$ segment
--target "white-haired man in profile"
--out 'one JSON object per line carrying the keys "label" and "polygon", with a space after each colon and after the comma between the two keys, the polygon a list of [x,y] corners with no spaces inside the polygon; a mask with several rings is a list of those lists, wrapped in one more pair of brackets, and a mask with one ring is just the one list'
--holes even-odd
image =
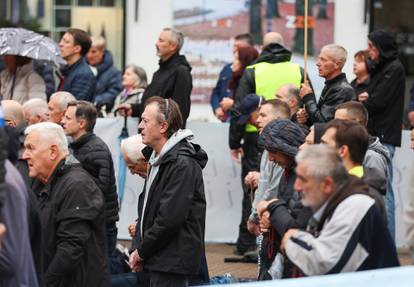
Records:
{"label": "white-haired man in profile", "polygon": [[134,135],[125,139],[121,143],[121,151],[128,168],[132,174],[138,174],[140,177],[145,178],[147,177],[148,162],[143,154],[143,150],[146,146],[142,141],[142,137],[139,133],[138,135]]}
{"label": "white-haired man in profile", "polygon": [[[301,150],[296,157],[297,166],[296,171],[297,177],[293,188],[300,193],[303,205],[312,209],[313,217],[309,220],[306,230],[290,229],[285,233],[281,246],[290,261],[299,269],[302,274],[309,276],[349,272],[399,266],[399,262],[395,246],[388,230],[384,219],[374,198],[367,193],[368,188],[358,177],[350,176],[338,155],[336,150],[326,145],[314,145]],[[269,203],[266,209],[272,214],[278,207],[277,198]]]}
{"label": "white-haired man in profile", "polygon": [[306,109],[306,112],[309,118],[309,124],[321,122],[328,122],[334,118],[336,108],[339,104],[357,99],[354,90],[347,80],[346,75],[342,70],[345,64],[347,56],[347,52],[345,48],[336,44],[330,44],[323,47],[318,57],[317,64],[319,76],[325,79],[325,85],[317,103],[314,93],[308,82],[302,84],[300,94]]}
{"label": "white-haired man in profile", "polygon": [[60,125],[63,118],[65,112],[69,103],[76,100],[76,99],[71,93],[63,91],[59,91],[51,95],[48,105],[48,111],[49,121]]}
{"label": "white-haired man in profile", "polygon": [[[143,148],[147,147],[142,141],[142,137],[140,134],[136,134],[121,141],[121,151],[128,168],[132,174],[137,174],[141,177],[145,179],[147,176],[148,166],[148,162],[145,157],[143,153]],[[128,226],[128,231],[131,237],[136,237],[136,221]]]}
{"label": "white-haired man in profile", "polygon": [[46,101],[42,99],[38,98],[34,98],[29,100],[23,104],[22,109],[23,107],[23,113],[27,123],[29,126],[37,123],[44,122],[48,120],[48,105]]}
{"label": "white-haired man in profile", "polygon": [[101,192],[91,177],[74,157],[69,155],[67,139],[61,126],[54,123],[45,122],[29,126],[26,130],[25,148],[23,159],[27,161],[29,169],[29,176],[36,180],[32,187],[39,204],[39,216],[41,227],[37,240],[33,247],[33,256],[37,269],[40,286],[110,286],[109,269],[107,265],[105,227],[104,200]]}

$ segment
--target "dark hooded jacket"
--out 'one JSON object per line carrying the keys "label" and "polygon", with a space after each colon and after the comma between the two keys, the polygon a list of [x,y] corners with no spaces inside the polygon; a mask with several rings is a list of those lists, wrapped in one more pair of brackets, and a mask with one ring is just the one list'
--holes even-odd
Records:
{"label": "dark hooded jacket", "polygon": [[368,37],[379,52],[379,61],[375,63],[370,63],[369,67],[371,78],[369,85],[368,92],[369,96],[367,100],[363,102],[369,113],[368,130],[371,135],[379,137],[381,142],[397,146],[401,146],[401,137],[405,87],[405,72],[402,64],[398,58],[398,48],[394,37],[389,33],[382,30],[378,30],[369,34]]}
{"label": "dark hooded jacket", "polygon": [[84,57],[81,57],[78,61],[71,65],[67,65],[61,68],[61,72],[63,77],[59,85],[60,90],[69,92],[78,100],[83,100],[91,102],[94,102],[94,96],[96,84],[96,80],[94,75],[91,70]]}
{"label": "dark hooded jacket", "polygon": [[[247,95],[252,93],[256,93],[255,72],[255,68],[245,70],[240,80],[234,98],[234,104],[231,111],[232,117],[236,118],[240,111],[240,105],[243,98]],[[262,62],[274,64],[288,62],[291,60],[292,52],[281,45],[276,43],[273,43],[266,46],[257,59],[254,64],[262,63]],[[230,124],[229,141],[229,145],[232,150],[241,147],[241,142],[245,134],[244,127],[239,125],[232,119]],[[301,67],[300,70],[302,77],[301,82],[303,82],[303,76],[304,72]],[[252,141],[254,145],[256,144]],[[256,157],[258,162],[258,157]],[[246,139],[244,139],[245,143]]]}
{"label": "dark hooded jacket", "polygon": [[142,99],[142,104],[132,104],[133,116],[138,116],[139,118],[144,110],[145,101],[152,96],[159,96],[163,98],[171,98],[178,104],[184,121],[184,126],[189,115],[191,102],[190,97],[192,89],[192,84],[191,67],[184,56],[177,53],[165,61],[159,61],[159,68],[153,75],[152,81],[145,90]]}
{"label": "dark hooded jacket", "polygon": [[[263,62],[275,64],[278,63],[286,62],[291,60],[292,53],[287,49],[281,45],[276,43],[272,43],[265,47],[255,62],[255,64]],[[255,76],[255,69],[246,69],[243,74],[242,78],[240,80],[235,96],[235,100],[234,104],[236,108],[237,108],[242,98],[248,94],[256,93]],[[300,67],[302,78],[301,82],[303,82],[303,75],[304,71]]]}
{"label": "dark hooded jacket", "polygon": [[106,222],[107,226],[111,226],[115,225],[115,222],[119,220],[118,209],[118,197],[116,189],[116,184],[115,173],[111,153],[107,145],[98,137],[92,133],[87,133],[79,138],[79,139],[71,143],[70,146],[76,159],[80,162],[83,168],[91,175],[99,189],[101,190],[105,200],[105,208]]}
{"label": "dark hooded jacket", "polygon": [[37,264],[38,277],[41,286],[78,287],[83,286],[110,286],[109,270],[107,263],[104,205],[104,200],[101,192],[89,175],[75,158],[70,155],[60,162],[51,176],[47,184],[36,182],[33,187],[39,203],[39,212],[41,224],[41,244],[33,249],[34,259]]}
{"label": "dark hooded jacket", "polygon": [[311,123],[327,122],[333,119],[335,114],[336,108],[339,104],[356,99],[355,93],[353,88],[348,82],[344,73],[342,73],[332,79],[325,81],[325,85],[322,91],[318,102],[316,102],[316,96],[312,93],[308,94],[304,96],[303,101],[305,105]]}
{"label": "dark hooded jacket", "polygon": [[97,72],[96,80],[95,99],[96,105],[99,106],[106,105],[107,112],[111,110],[114,103],[116,97],[122,90],[122,77],[121,73],[113,64],[113,58],[111,53],[107,49],[105,51],[102,62],[96,66]]}
{"label": "dark hooded jacket", "polygon": [[189,275],[197,274],[199,268],[204,247],[205,221],[206,205],[202,172],[207,162],[207,154],[197,145],[189,143],[185,138],[177,143],[161,157],[158,165],[159,169],[150,186],[145,208],[143,206],[147,186],[139,197],[137,232],[142,234],[136,236],[133,249],[137,249],[139,254],[144,260],[144,270]]}

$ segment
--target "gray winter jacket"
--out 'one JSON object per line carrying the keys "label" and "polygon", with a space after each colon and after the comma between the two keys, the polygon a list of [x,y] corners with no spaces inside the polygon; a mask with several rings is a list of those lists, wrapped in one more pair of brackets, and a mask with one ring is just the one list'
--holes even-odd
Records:
{"label": "gray winter jacket", "polygon": [[385,178],[387,177],[387,163],[389,159],[389,155],[388,151],[385,146],[381,144],[378,137],[369,136],[369,144],[367,152],[366,152],[363,164],[364,167],[373,168],[378,169]]}
{"label": "gray winter jacket", "polygon": [[258,223],[258,219],[257,206],[260,201],[273,199],[278,196],[278,189],[281,176],[283,172],[283,168],[279,165],[269,160],[268,155],[268,151],[264,150],[262,154],[260,166],[260,176],[257,190],[256,190],[253,203],[252,204],[252,209],[250,219],[257,223]]}

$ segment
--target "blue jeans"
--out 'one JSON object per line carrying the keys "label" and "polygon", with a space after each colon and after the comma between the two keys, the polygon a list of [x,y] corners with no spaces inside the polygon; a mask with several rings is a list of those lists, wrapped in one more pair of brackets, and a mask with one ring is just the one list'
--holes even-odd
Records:
{"label": "blue jeans", "polygon": [[392,160],[394,156],[395,152],[395,146],[390,144],[384,144],[388,151],[390,156],[390,160],[388,161],[387,168],[387,186],[386,201],[387,217],[388,229],[394,241],[395,241],[395,203],[394,194],[392,186],[393,176],[393,171]]}

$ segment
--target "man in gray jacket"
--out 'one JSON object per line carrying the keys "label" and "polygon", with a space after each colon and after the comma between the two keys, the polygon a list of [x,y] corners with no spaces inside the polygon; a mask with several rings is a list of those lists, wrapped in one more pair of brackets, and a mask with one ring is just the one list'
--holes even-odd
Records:
{"label": "man in gray jacket", "polygon": [[[363,166],[370,168],[375,168],[379,170],[386,179],[387,176],[387,162],[390,160],[388,151],[385,146],[382,145],[378,137],[373,136],[369,134],[369,145],[364,159]],[[365,127],[367,126],[368,120],[368,112],[362,103],[353,101],[338,105],[335,114],[335,119],[356,121],[357,122]]]}
{"label": "man in gray jacket", "polygon": [[[260,234],[259,219],[257,212],[257,204],[263,200],[269,200],[276,197],[281,176],[283,172],[283,168],[275,162],[269,160],[268,155],[268,151],[264,150],[261,157],[260,168],[260,172],[249,172],[246,177],[245,181],[249,179],[248,177],[258,177],[257,189],[254,196],[254,200],[252,204],[252,210],[247,223],[248,230],[257,236]],[[260,107],[259,114],[256,122],[256,126],[260,133],[266,125],[273,120],[278,119],[290,119],[290,110],[288,104],[278,99],[274,99],[266,102]],[[251,182],[247,181],[246,184]]]}

